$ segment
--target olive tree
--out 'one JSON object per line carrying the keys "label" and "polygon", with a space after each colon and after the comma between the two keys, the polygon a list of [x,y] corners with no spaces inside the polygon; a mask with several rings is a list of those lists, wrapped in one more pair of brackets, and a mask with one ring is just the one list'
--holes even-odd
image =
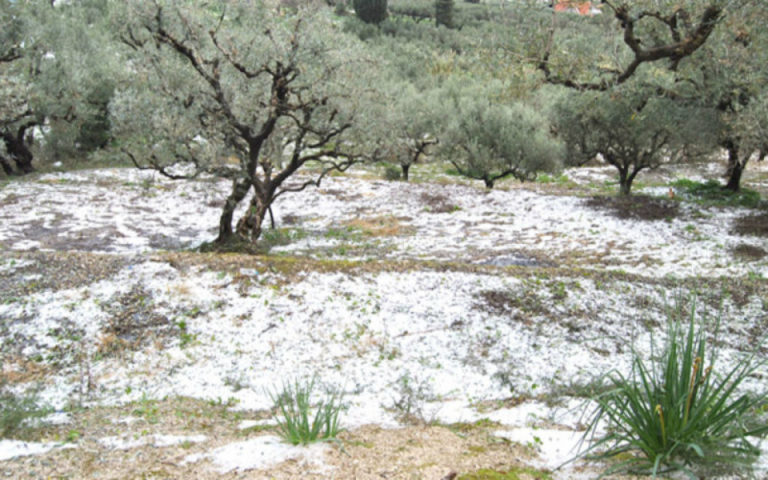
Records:
{"label": "olive tree", "polygon": [[768,34],[765,30],[765,19],[768,14],[768,7],[762,2],[746,2],[731,9],[722,26],[715,33],[714,39],[678,73],[681,92],[675,92],[680,100],[717,109],[723,120],[723,127],[718,134],[719,146],[727,153],[726,190],[739,191],[742,175],[751,159],[763,159],[768,153],[764,118],[768,115],[764,99],[768,92]]}
{"label": "olive tree", "polygon": [[435,149],[439,142],[436,131],[443,120],[440,116],[438,89],[427,86],[418,87],[411,83],[403,81],[395,81],[383,87],[386,94],[377,123],[377,128],[387,132],[389,138],[385,147],[385,155],[388,160],[397,163],[401,168],[403,180],[409,181],[410,167],[425,160]]}
{"label": "olive tree", "polygon": [[[131,2],[126,9],[120,38],[132,51],[135,84],[119,91],[112,105],[112,122],[121,140],[121,150],[138,168],[150,168],[172,179],[193,179],[205,174],[229,180],[232,186],[220,214],[217,245],[239,240],[253,243],[259,238],[265,214],[277,198],[319,184],[330,171],[346,169],[357,161],[374,156],[376,152],[368,143],[365,109],[371,91],[365,88],[364,72],[373,68],[373,63],[363,57],[363,48],[339,32],[326,11],[301,9],[296,15],[285,15],[251,1],[228,1],[213,7],[187,5],[180,7],[176,1]],[[233,229],[235,210],[250,195],[248,206]]]}
{"label": "olive tree", "polygon": [[25,26],[22,13],[22,6],[8,0],[0,0],[0,141],[0,166],[5,174],[28,173],[33,170],[32,163],[33,155],[25,143],[26,130],[35,122],[28,101],[31,90],[24,77],[24,38]]}
{"label": "olive tree", "polygon": [[719,128],[719,117],[714,110],[682,105],[671,99],[656,94],[654,89],[624,86],[605,92],[570,92],[561,98],[553,110],[554,121],[558,134],[565,143],[567,151],[567,163],[571,165],[582,165],[598,158],[618,170],[619,190],[620,195],[629,195],[634,180],[641,171],[654,169],[663,164],[677,162],[686,156],[711,151],[711,144]]}
{"label": "olive tree", "polygon": [[439,133],[441,155],[453,164],[459,174],[473,179],[482,180],[488,189],[493,188],[496,181],[510,176],[520,181],[533,180],[538,172],[552,172],[561,166],[563,151],[561,143],[553,136],[547,119],[533,106],[518,99],[506,99],[499,85],[487,87],[477,87],[450,91],[446,94],[442,128]]}
{"label": "olive tree", "polygon": [[619,85],[636,81],[652,87],[669,98],[684,104],[717,110],[723,123],[720,132],[714,132],[719,141],[711,146],[716,150],[725,149],[728,161],[726,189],[738,191],[743,171],[750,159],[764,157],[762,150],[750,147],[743,134],[752,128],[745,119],[755,118],[749,104],[765,87],[767,79],[765,19],[768,12],[765,2],[749,0],[736,2],[727,0],[694,0],[683,2],[672,0],[607,0],[603,2],[604,15],[591,19],[557,15],[552,18],[549,38],[538,66],[547,82],[568,87],[577,91],[607,91]]}
{"label": "olive tree", "polygon": [[33,162],[36,150],[32,146],[32,132],[37,131],[43,146],[42,152],[53,157],[67,153],[81,153],[85,144],[94,148],[106,144],[106,104],[114,81],[117,76],[117,61],[110,48],[109,36],[104,19],[108,14],[110,3],[96,0],[54,4],[49,1],[8,2],[0,0],[0,111],[0,140],[3,147],[0,151],[0,165],[6,174],[22,174],[34,171]]}
{"label": "olive tree", "polygon": [[604,14],[593,19],[575,18],[556,14],[553,20],[549,38],[538,65],[548,82],[579,90],[595,90],[604,91],[629,81],[647,65],[661,66],[671,71],[677,70],[683,62],[702,48],[709,40],[734,2],[727,0],[696,0],[685,2],[674,0],[602,0]]}

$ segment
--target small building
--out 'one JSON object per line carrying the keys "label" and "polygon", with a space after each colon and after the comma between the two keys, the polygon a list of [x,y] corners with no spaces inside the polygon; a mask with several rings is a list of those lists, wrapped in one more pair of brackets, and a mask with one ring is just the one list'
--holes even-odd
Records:
{"label": "small building", "polygon": [[570,12],[577,13],[581,15],[591,15],[600,14],[601,12],[600,8],[596,6],[590,1],[568,0],[553,0],[553,9],[558,12]]}

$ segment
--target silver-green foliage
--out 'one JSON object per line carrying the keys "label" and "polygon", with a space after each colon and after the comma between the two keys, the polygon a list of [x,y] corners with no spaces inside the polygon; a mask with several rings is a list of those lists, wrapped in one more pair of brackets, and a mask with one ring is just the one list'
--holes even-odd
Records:
{"label": "silver-green foliage", "polygon": [[[301,9],[294,15],[245,0],[230,0],[216,13],[201,7],[179,7],[176,2],[167,1],[130,3],[124,15],[122,37],[130,46],[135,83],[118,91],[111,107],[111,121],[122,142],[122,151],[142,168],[153,168],[176,178],[191,178],[204,173],[231,180],[233,188],[221,212],[218,241],[230,241],[236,232],[238,239],[253,241],[259,238],[265,213],[277,197],[318,184],[329,171],[345,169],[368,152],[367,133],[376,130],[364,127],[366,99],[373,95],[365,76],[376,67],[356,40],[339,32],[328,10]],[[232,217],[236,207],[251,194],[250,205],[233,233]],[[309,162],[316,168],[314,177],[295,182],[293,175]]]}
{"label": "silver-green foliage", "polygon": [[606,431],[584,453],[591,459],[612,461],[604,474],[635,473],[658,475],[679,470],[695,480],[697,471],[715,475],[716,471],[746,470],[761,452],[754,442],[768,433],[765,418],[759,418],[758,410],[766,404],[766,393],[748,393],[742,390],[746,380],[767,364],[757,350],[723,371],[718,363],[717,328],[711,342],[707,341],[706,323],[697,321],[695,307],[691,307],[687,327],[679,321],[686,313],[680,308],[670,316],[666,340],[661,350],[652,340],[650,360],[645,360],[633,349],[632,368],[628,375],[615,371],[607,375],[608,390],[593,399],[597,405],[584,438],[591,439],[604,421]]}
{"label": "silver-green foliage", "polygon": [[277,419],[279,432],[286,441],[294,445],[311,443],[317,441],[335,439],[340,430],[339,421],[340,412],[343,408],[342,395],[337,392],[330,393],[320,400],[313,398],[315,379],[305,381],[296,380],[292,383],[285,383],[281,392],[271,395],[274,406],[278,411],[279,415]]}
{"label": "silver-green foliage", "polygon": [[387,18],[387,0],[353,0],[353,4],[357,17],[365,23],[379,24]]}
{"label": "silver-green foliage", "polygon": [[[37,0],[26,2],[13,2],[3,6],[0,27],[5,32],[0,35],[0,135],[5,144],[7,153],[16,163],[20,172],[30,171],[32,155],[42,152],[46,158],[53,160],[92,150],[105,144],[109,136],[109,126],[106,120],[106,106],[122,69],[106,24],[112,3],[100,1],[59,2],[53,7],[50,2]],[[37,130],[37,150],[28,141],[28,134],[36,126],[45,127]]]}
{"label": "silver-green foliage", "polygon": [[560,167],[563,154],[562,144],[551,134],[551,127],[546,118],[533,105],[522,100],[511,100],[504,97],[504,90],[497,86],[448,90],[443,112],[444,123],[439,133],[441,154],[452,163],[459,173],[470,178],[483,180],[487,188],[492,188],[497,180],[510,176],[522,181],[534,179],[538,172],[552,172]]}
{"label": "silver-green foliage", "polygon": [[436,24],[451,28],[454,26],[453,16],[454,10],[454,0],[435,0],[435,14]]}
{"label": "silver-green foliage", "polygon": [[654,169],[665,163],[672,163],[703,152],[708,154],[714,147],[715,133],[719,127],[719,117],[713,109],[687,105],[657,94],[655,89],[632,85],[625,85],[603,92],[591,92],[573,91],[563,96],[553,110],[553,121],[567,148],[567,164],[580,165],[598,158],[617,169],[621,194],[630,195],[632,183],[641,171]]}
{"label": "silver-green foliage", "polygon": [[441,115],[439,90],[430,85],[417,86],[407,81],[397,80],[390,83],[385,83],[380,87],[387,101],[382,102],[378,116],[378,127],[388,132],[388,140],[384,152],[388,160],[400,166],[404,180],[408,180],[411,166],[424,161],[433,153],[440,140],[437,136],[437,131],[444,120]]}

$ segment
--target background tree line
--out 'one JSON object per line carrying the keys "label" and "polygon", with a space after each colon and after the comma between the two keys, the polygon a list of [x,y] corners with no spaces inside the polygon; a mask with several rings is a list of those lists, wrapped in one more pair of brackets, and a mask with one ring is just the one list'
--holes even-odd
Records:
{"label": "background tree line", "polygon": [[[271,204],[281,196],[319,184],[328,173],[360,162],[385,161],[399,165],[406,180],[412,165],[431,159],[450,162],[457,172],[492,188],[499,179],[513,177],[522,181],[568,166],[601,161],[616,168],[621,194],[629,195],[637,174],[660,165],[723,155],[729,160],[724,187],[736,191],[747,163],[767,155],[766,8],[760,1],[695,0],[682,4],[673,0],[602,1],[602,15],[555,14],[547,2],[528,0],[483,3],[421,0],[361,0],[326,3],[276,1],[174,2],[159,0],[145,2],[0,0],[0,166],[6,175],[23,174],[49,162],[126,162],[181,180],[207,175],[227,179],[232,186],[221,213],[217,243],[254,242]],[[242,218],[233,218],[239,204],[248,204]]]}

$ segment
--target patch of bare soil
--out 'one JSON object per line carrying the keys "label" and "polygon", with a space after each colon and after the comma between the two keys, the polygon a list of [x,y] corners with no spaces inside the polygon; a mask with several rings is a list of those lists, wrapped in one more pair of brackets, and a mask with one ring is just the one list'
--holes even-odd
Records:
{"label": "patch of bare soil", "polygon": [[429,213],[449,213],[458,209],[457,205],[449,199],[446,195],[429,193],[426,192],[421,194],[420,198]]}
{"label": "patch of bare soil", "polygon": [[408,221],[412,219],[408,217],[397,217],[391,216],[379,216],[367,218],[357,218],[344,222],[345,226],[360,230],[363,234],[371,236],[400,236],[414,233],[415,229],[411,226],[403,225],[402,221]]}
{"label": "patch of bare soil", "polygon": [[105,356],[120,355],[126,350],[135,351],[152,344],[162,344],[174,328],[174,324],[167,316],[156,313],[156,307],[151,294],[140,287],[134,287],[131,291],[112,302],[105,308],[111,315],[106,327],[102,331],[97,348],[98,353]]}
{"label": "patch of bare soil", "polygon": [[735,256],[745,261],[756,261],[761,259],[768,255],[768,252],[764,249],[760,247],[743,243],[731,248],[731,253]]}
{"label": "patch of bare soil", "polygon": [[674,201],[642,195],[632,195],[630,196],[593,196],[587,200],[586,205],[592,208],[603,210],[620,219],[630,219],[648,221],[669,220],[675,218],[679,215],[679,204]]}
{"label": "patch of bare soil", "polygon": [[734,225],[731,231],[733,234],[744,235],[751,235],[763,237],[768,236],[768,212],[764,213],[744,216],[737,219],[734,223]]}
{"label": "patch of bare soil", "polygon": [[[426,426],[391,429],[369,426],[342,433],[339,442],[329,443],[323,466],[313,465],[294,460],[284,462],[265,470],[235,471],[221,475],[208,460],[192,463],[184,462],[184,458],[192,454],[209,452],[224,445],[275,432],[237,430],[242,414],[229,411],[228,405],[181,398],[161,401],[141,401],[124,407],[87,410],[73,414],[73,424],[39,428],[32,437],[42,441],[72,441],[73,449],[59,449],[40,456],[23,457],[1,462],[0,467],[6,478],[97,478],[111,480],[123,480],[140,478],[187,479],[324,479],[328,478],[369,480],[394,479],[443,479],[482,469],[505,471],[525,467],[521,462],[532,457],[532,452],[526,447],[508,442],[493,435],[496,425],[469,424],[458,427]],[[109,448],[98,440],[108,437],[117,437],[130,441],[150,440],[156,434],[187,436],[205,435],[207,439],[201,443],[186,442],[166,447],[157,447],[146,444],[124,449]]]}
{"label": "patch of bare soil", "polygon": [[[517,310],[524,314],[525,321],[529,322],[529,316],[550,313],[546,304],[539,296],[532,292],[517,292],[507,291],[489,290],[480,293],[474,308],[496,315],[507,315]],[[514,318],[518,318],[517,314]]]}
{"label": "patch of bare soil", "polygon": [[5,262],[32,262],[7,271],[0,271],[0,302],[14,301],[33,293],[45,290],[51,290],[55,291],[83,286],[111,277],[127,265],[129,259],[125,257],[75,252],[30,252],[3,257]]}

